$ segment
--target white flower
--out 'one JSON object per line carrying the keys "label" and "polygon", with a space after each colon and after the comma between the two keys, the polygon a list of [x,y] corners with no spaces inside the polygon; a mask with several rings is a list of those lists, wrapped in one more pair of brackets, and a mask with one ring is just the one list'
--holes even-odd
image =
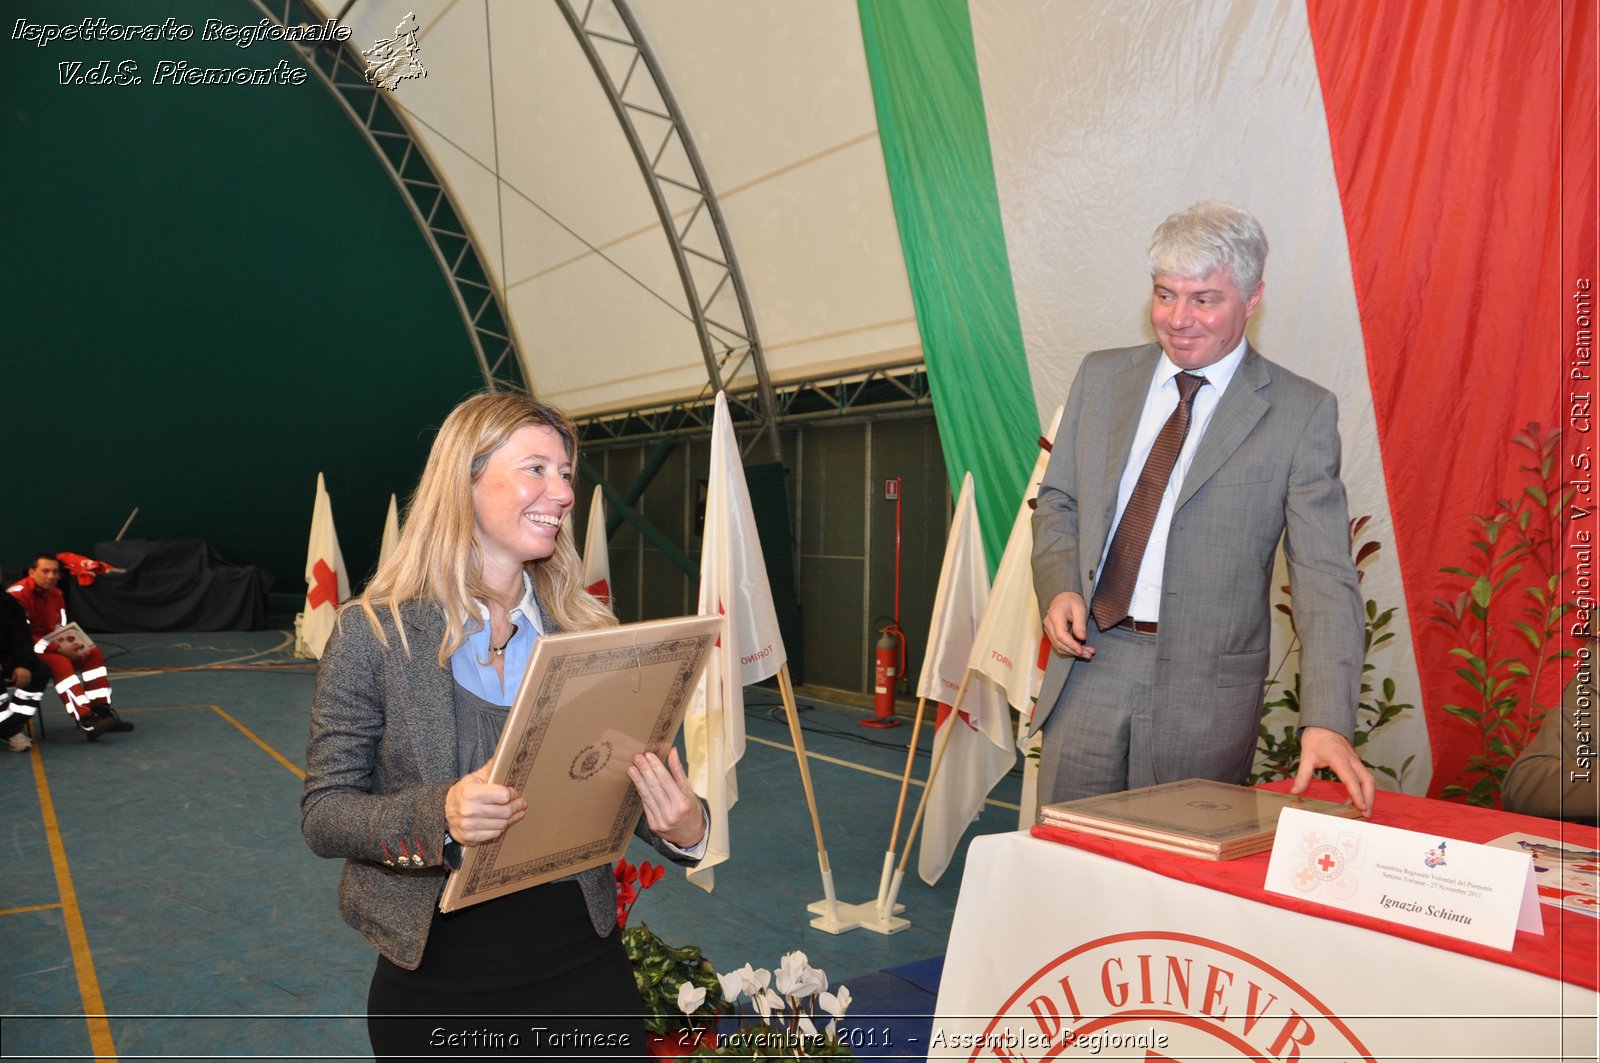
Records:
{"label": "white flower", "polygon": [[807,972],[807,979],[811,985],[813,991],[819,993],[828,989],[829,985],[825,970],[820,968],[810,967]]}
{"label": "white flower", "polygon": [[770,1024],[769,1016],[776,1012],[780,1022],[785,1006],[782,998],[770,988],[761,988],[758,993],[752,995],[752,1002],[763,1023]]}
{"label": "white flower", "polygon": [[817,1030],[810,1016],[802,1012],[798,1016],[798,1024],[800,1032],[807,1037],[817,1037]]}
{"label": "white flower", "polygon": [[725,999],[731,1004],[735,1002],[743,989],[744,981],[741,972],[736,970],[727,974],[716,974]]}
{"label": "white flower", "polygon": [[836,1017],[841,1017],[845,1015],[851,1002],[851,997],[847,986],[840,985],[837,994],[826,992],[822,992],[819,996],[818,1001],[823,1010]]}
{"label": "white flower", "polygon": [[751,965],[747,963],[739,972],[745,992],[754,999],[758,991],[765,989],[771,982],[771,972],[766,969],[752,969]]}
{"label": "white flower", "polygon": [[774,985],[778,992],[788,997],[801,998],[808,996],[818,989],[806,956],[803,952],[796,951],[786,954],[782,958],[779,970],[774,973]]}
{"label": "white flower", "polygon": [[706,996],[706,990],[686,981],[680,985],[677,997],[677,1006],[686,1016],[691,1014],[704,1003]]}
{"label": "white flower", "polygon": [[837,1037],[838,1019],[846,1013],[851,1002],[851,997],[847,986],[840,985],[837,994],[824,991],[819,994],[818,1002],[824,1011],[835,1017],[829,1023],[826,1029],[826,1033],[829,1038]]}

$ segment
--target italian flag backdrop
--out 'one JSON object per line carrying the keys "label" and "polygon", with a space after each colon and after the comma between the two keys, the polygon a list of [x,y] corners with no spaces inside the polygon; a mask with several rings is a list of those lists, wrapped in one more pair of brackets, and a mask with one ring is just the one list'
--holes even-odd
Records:
{"label": "italian flag backdrop", "polygon": [[[1060,403],[1085,352],[1148,340],[1146,247],[1150,231],[1167,214],[1205,197],[1245,204],[1261,218],[1271,243],[1265,298],[1249,335],[1266,356],[1330,388],[1339,398],[1351,516],[1369,516],[1363,595],[1394,614],[1395,640],[1371,653],[1372,681],[1395,680],[1397,701],[1414,704],[1365,751],[1369,761],[1401,768],[1406,792],[1436,794],[1467,777],[1468,757],[1486,751],[1479,729],[1444,709],[1483,701],[1459,671],[1481,656],[1522,689],[1513,656],[1537,668],[1524,584],[1542,585],[1541,555],[1567,571],[1558,595],[1586,604],[1592,593],[1583,539],[1595,526],[1584,463],[1596,457],[1588,403],[1592,287],[1596,280],[1596,0],[1263,0],[1222,3],[1110,0],[1018,4],[1009,0],[858,0],[880,131],[952,482],[973,471],[984,529],[1003,533],[1020,495],[1039,421]],[[1536,511],[1536,455],[1512,440],[1531,423],[1557,464],[1552,476],[1575,495],[1547,548],[1519,559],[1524,567],[1489,601],[1499,643],[1486,647],[1477,624],[1463,634],[1436,620],[1519,535],[1514,521],[1487,551],[1475,545],[1498,502]],[[1574,664],[1566,659],[1539,673],[1537,701],[1554,703]],[[1282,623],[1274,656],[1292,677],[1291,631]],[[1574,610],[1555,625],[1568,639],[1586,614]]]}

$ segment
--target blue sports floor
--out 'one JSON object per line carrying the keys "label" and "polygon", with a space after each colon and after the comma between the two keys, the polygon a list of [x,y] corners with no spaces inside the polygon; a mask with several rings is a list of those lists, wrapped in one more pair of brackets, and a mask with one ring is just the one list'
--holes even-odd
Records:
{"label": "blue sports floor", "polygon": [[[298,806],[314,666],[290,656],[291,637],[284,632],[104,636],[118,709],[137,729],[86,743],[57,704],[47,707],[46,739],[25,755],[0,751],[0,888],[0,1055],[9,1059],[368,1059],[363,1006],[375,954],[335,911],[338,862],[315,858],[300,839]],[[859,1050],[860,1057],[922,1058],[905,1032],[927,1027],[968,842],[938,885],[928,888],[911,868],[899,897],[913,926],[891,937],[860,929],[836,936],[811,929],[806,905],[822,896],[815,848],[788,729],[775,690],[747,690],[747,753],[739,768],[740,800],[731,817],[733,859],[718,868],[711,895],[688,883],[676,868],[639,899],[632,913],[671,944],[699,944],[720,972],[741,966],[776,967],[781,954],[799,948],[854,995],[849,1026],[890,1032],[902,1043]],[[866,711],[810,700],[801,692],[801,718],[830,858],[841,901],[863,902],[876,892],[911,727],[875,731],[856,724]],[[1020,767],[1000,784],[969,836],[1015,829]],[[927,772],[932,720],[923,728],[917,778]],[[656,859],[636,841],[629,860]],[[912,787],[902,837],[920,790]]]}

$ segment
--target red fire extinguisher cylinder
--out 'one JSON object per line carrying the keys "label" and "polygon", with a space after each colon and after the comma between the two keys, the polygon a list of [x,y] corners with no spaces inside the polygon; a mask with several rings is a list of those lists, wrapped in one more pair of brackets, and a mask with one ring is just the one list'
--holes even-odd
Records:
{"label": "red fire extinguisher cylinder", "polygon": [[874,713],[881,718],[893,716],[895,704],[895,686],[897,675],[897,643],[886,628],[875,645],[874,696]]}

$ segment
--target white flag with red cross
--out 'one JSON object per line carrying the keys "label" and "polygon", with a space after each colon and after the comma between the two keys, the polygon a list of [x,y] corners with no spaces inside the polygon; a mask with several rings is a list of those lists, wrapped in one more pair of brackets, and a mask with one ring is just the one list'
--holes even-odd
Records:
{"label": "white flag with red cross", "polygon": [[738,798],[735,766],[745,752],[743,687],[773,676],[787,662],[736,438],[724,392],[716,397],[700,569],[699,613],[725,616],[723,630],[684,721],[689,778],[696,792],[708,802],[711,823],[706,855],[688,874],[691,881],[709,891],[714,887],[714,866],[730,858],[728,815]]}
{"label": "white flag with red cross", "polygon": [[583,581],[586,590],[615,612],[612,602],[612,596],[604,503],[601,486],[596,485],[593,492],[586,532],[583,559]]}
{"label": "white flag with red cross", "polygon": [[330,497],[326,489],[323,474],[318,473],[305,570],[307,589],[304,609],[297,621],[297,652],[319,659],[333,628],[338,606],[350,596],[350,588],[345,565],[335,529]]}

